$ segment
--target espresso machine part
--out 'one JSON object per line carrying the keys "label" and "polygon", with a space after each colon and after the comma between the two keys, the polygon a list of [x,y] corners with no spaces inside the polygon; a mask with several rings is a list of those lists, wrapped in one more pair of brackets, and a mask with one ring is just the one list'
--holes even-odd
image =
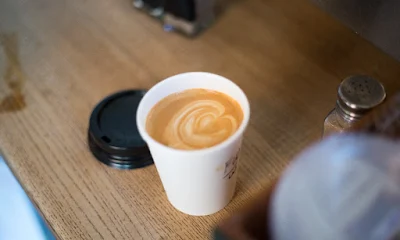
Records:
{"label": "espresso machine part", "polygon": [[133,6],[138,9],[142,10],[150,15],[159,19],[162,21],[165,31],[175,31],[183,33],[188,36],[194,36],[202,30],[206,28],[214,22],[215,16],[215,0],[133,0]]}
{"label": "espresso machine part", "polygon": [[133,2],[132,3],[135,8],[143,10],[152,16],[157,18],[161,18],[163,16],[164,12],[164,0],[133,0]]}
{"label": "espresso machine part", "polygon": [[187,35],[191,36],[195,35],[203,29],[206,28],[214,21],[215,17],[214,9],[215,7],[215,0],[166,0],[164,10],[165,8],[164,25],[164,30],[176,30],[182,32]]}

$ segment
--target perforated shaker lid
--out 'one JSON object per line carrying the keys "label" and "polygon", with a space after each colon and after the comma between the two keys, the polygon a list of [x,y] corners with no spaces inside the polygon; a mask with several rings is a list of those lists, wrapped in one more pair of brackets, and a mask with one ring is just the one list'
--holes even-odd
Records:
{"label": "perforated shaker lid", "polygon": [[148,148],[146,144],[139,134],[136,123],[136,113],[138,105],[145,92],[144,90],[127,90],[110,95],[97,104],[92,113],[90,119],[88,134],[88,141],[89,147],[96,159],[110,166],[121,169],[126,169],[141,168],[150,165],[153,161]]}
{"label": "perforated shaker lid", "polygon": [[371,77],[363,75],[354,75],[347,78],[343,80],[339,86],[338,91],[338,99],[337,104],[342,111],[346,114],[352,117],[357,118],[363,116],[367,112],[378,105],[384,101],[386,97],[386,93],[383,85],[378,81]]}

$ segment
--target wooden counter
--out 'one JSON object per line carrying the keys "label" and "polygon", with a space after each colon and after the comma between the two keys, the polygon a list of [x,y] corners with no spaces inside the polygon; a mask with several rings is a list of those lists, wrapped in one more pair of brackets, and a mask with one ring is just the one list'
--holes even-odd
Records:
{"label": "wooden counter", "polygon": [[[271,180],[278,175],[293,156],[310,143],[320,137],[324,118],[334,106],[337,86],[343,77],[356,73],[369,74],[382,81],[390,94],[399,89],[400,64],[389,57],[305,0],[282,1],[278,0],[262,0],[234,1],[212,27],[196,39],[188,39],[176,34],[163,32],[159,22],[132,8],[129,0],[108,1],[104,0],[69,1],[46,0],[1,0],[0,5],[0,139],[0,148],[7,162],[58,238],[65,239],[207,239],[216,223],[243,205],[260,191],[269,186]],[[242,87],[251,101],[252,117],[245,137],[236,196],[226,208],[218,213],[207,217],[193,217],[180,213],[169,204],[154,166],[139,170],[127,171],[115,170],[96,161],[88,150],[86,140],[89,114],[97,102],[110,93],[127,88],[148,88],[168,76],[187,71],[204,71],[213,72],[230,78]]]}

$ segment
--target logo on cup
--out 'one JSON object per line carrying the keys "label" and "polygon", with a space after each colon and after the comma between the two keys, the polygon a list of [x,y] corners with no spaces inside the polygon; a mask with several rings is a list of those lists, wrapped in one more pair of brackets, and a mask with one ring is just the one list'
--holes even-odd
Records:
{"label": "logo on cup", "polygon": [[223,179],[231,179],[234,174],[235,174],[237,167],[238,160],[240,151],[240,147],[237,152],[230,160],[225,163],[225,168],[224,175]]}

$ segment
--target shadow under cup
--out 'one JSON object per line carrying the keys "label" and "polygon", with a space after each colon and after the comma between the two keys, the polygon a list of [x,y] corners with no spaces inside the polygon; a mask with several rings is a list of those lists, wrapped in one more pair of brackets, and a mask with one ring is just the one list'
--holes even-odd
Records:
{"label": "shadow under cup", "polygon": [[[250,116],[250,109],[248,99],[242,90],[233,82],[221,76],[209,73],[199,72],[192,72],[175,75],[160,82],[148,91],[142,99],[137,110],[137,122],[139,133],[148,145],[155,164],[168,198],[172,205],[177,209],[186,214],[199,216],[212,214],[224,208],[230,201],[234,193],[236,184],[238,160],[243,133],[248,124]],[[212,147],[198,150],[181,150],[168,147],[154,140],[146,131],[146,118],[153,106],[168,95],[194,88],[200,88],[218,91],[223,93],[235,99],[241,107],[243,112],[243,120],[237,131],[227,139],[221,143]]]}

